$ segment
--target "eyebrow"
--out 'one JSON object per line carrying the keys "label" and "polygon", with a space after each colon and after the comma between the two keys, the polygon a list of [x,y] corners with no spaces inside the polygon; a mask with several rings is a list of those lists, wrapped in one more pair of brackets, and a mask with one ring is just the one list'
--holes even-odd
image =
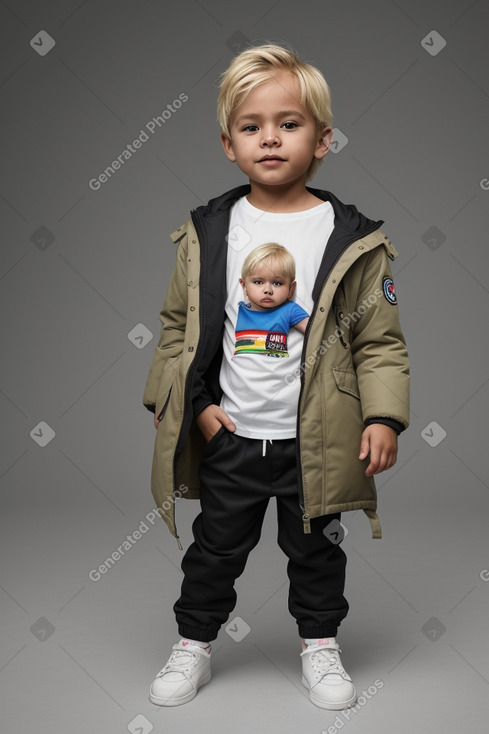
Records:
{"label": "eyebrow", "polygon": [[[278,118],[286,116],[292,116],[299,117],[304,120],[306,119],[304,115],[298,110],[284,110],[276,113],[275,117]],[[256,120],[261,118],[261,113],[250,113],[245,115],[242,115],[235,120],[235,124],[239,124],[244,120]]]}

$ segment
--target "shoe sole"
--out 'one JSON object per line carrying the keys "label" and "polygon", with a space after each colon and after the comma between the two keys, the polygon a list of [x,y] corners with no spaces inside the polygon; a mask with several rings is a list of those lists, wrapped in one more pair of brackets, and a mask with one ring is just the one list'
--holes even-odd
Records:
{"label": "shoe sole", "polygon": [[211,671],[209,671],[202,679],[197,685],[195,690],[183,697],[179,699],[169,698],[163,698],[155,696],[150,692],[149,697],[150,702],[156,705],[169,707],[170,706],[175,706],[182,705],[192,700],[196,696],[199,689],[201,687],[210,681],[211,677]]}
{"label": "shoe sole", "polygon": [[321,700],[317,698],[313,695],[305,678],[302,676],[302,683],[309,691],[309,697],[312,703],[318,707],[328,710],[341,710],[345,709],[350,708],[355,705],[357,698],[356,691],[351,699],[341,702],[326,702]]}

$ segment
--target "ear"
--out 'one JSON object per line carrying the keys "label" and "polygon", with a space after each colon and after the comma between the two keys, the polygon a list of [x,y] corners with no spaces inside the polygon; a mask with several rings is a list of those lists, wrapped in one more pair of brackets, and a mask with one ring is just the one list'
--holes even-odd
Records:
{"label": "ear", "polygon": [[314,157],[318,159],[323,159],[329,151],[334,138],[333,129],[330,127],[322,129],[316,149],[314,153]]}
{"label": "ear", "polygon": [[225,153],[227,157],[231,162],[235,162],[236,160],[233,149],[231,139],[223,132],[221,132],[221,142],[223,146]]}
{"label": "ear", "polygon": [[245,295],[247,294],[246,290],[245,281],[241,278],[239,278],[239,282],[241,286],[243,289]]}
{"label": "ear", "polygon": [[288,299],[292,299],[294,293],[296,288],[296,281],[293,281],[290,286],[289,289]]}

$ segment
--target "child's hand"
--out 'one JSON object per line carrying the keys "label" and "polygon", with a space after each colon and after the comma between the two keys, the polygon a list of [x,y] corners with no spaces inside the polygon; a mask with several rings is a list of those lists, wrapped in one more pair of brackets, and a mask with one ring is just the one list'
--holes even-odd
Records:
{"label": "child's hand", "polygon": [[226,413],[218,406],[214,404],[210,404],[197,415],[196,422],[204,437],[207,442],[214,436],[223,424],[229,431],[233,432],[236,430],[236,426]]}
{"label": "child's hand", "polygon": [[371,476],[392,467],[396,463],[397,457],[397,435],[394,429],[384,424],[377,423],[367,426],[362,435],[359,459],[363,461],[370,453],[370,462],[365,472],[366,476]]}

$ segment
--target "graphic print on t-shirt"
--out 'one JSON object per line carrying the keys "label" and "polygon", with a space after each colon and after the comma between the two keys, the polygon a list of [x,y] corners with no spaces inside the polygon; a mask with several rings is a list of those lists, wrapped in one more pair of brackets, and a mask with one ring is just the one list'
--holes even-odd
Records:
{"label": "graphic print on t-shirt", "polygon": [[296,287],[293,297],[310,315],[314,306],[313,289],[329,238],[334,229],[335,217],[333,208],[329,200],[303,212],[277,213],[260,210],[249,203],[246,196],[241,196],[231,208],[229,219],[229,233],[240,232],[242,236],[235,240],[229,239],[227,248],[225,321],[222,346],[223,354],[219,379],[222,396],[219,404],[236,426],[236,434],[247,438],[280,440],[294,438],[297,432],[297,408],[301,384],[300,380],[286,378],[301,367],[304,336],[297,328],[290,329],[287,335],[287,358],[261,356],[257,353],[235,353],[239,301],[246,301],[240,281],[244,260],[252,250],[263,243],[278,242],[288,249],[296,263]]}
{"label": "graphic print on t-shirt", "polygon": [[253,310],[241,300],[238,305],[238,313],[235,336],[235,347],[234,356],[243,353],[251,353],[264,355],[272,357],[288,357],[287,336],[291,327],[308,317],[308,313],[293,301],[287,301],[279,306],[261,311]]}

